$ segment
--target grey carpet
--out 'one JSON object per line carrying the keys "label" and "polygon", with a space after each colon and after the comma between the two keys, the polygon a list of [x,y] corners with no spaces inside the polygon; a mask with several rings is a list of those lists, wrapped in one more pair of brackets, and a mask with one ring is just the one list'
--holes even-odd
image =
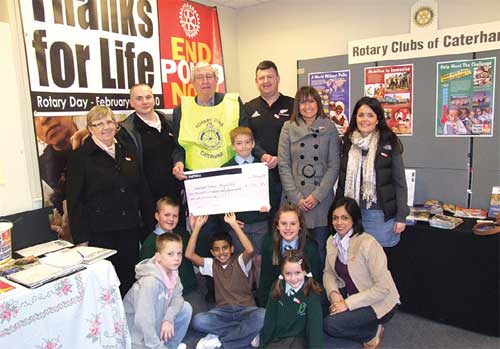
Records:
{"label": "grey carpet", "polygon": [[[385,349],[500,349],[500,338],[487,336],[447,325],[442,324],[403,312],[397,312],[393,318],[385,327],[384,337],[380,348]],[[200,288],[185,296],[186,300],[193,306],[193,314],[202,311],[206,311],[214,305],[208,304],[204,301],[204,296],[203,281],[200,280]],[[325,335],[325,348],[334,349],[358,349],[363,347],[358,343],[333,338]],[[189,349],[194,349],[198,340],[205,335],[190,328],[184,341]]]}

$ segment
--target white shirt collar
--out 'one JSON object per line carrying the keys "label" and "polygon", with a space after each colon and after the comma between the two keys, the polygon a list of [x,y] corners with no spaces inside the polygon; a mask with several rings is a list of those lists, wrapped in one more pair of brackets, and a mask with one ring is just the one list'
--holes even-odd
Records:
{"label": "white shirt collar", "polygon": [[247,158],[246,159],[238,155],[235,155],[235,159],[234,157],[235,162],[239,165],[243,165],[245,161],[249,164],[254,162],[254,157],[251,155]]}
{"label": "white shirt collar", "polygon": [[154,119],[152,120],[147,120],[137,113],[136,113],[139,118],[145,123],[149,126],[154,128],[157,129],[161,134],[161,122],[157,113],[153,111],[154,117]]}
{"label": "white shirt collar", "polygon": [[292,296],[298,292],[303,287],[304,283],[304,281],[302,281],[302,283],[298,286],[295,288],[294,288],[287,283],[285,281],[285,292],[288,296]]}

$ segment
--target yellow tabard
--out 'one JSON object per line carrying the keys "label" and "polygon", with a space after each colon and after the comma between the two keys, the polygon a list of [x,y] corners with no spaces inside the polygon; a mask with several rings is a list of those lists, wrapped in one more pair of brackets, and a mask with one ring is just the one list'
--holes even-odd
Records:
{"label": "yellow tabard", "polygon": [[178,141],[181,146],[185,149],[185,165],[187,169],[194,170],[219,167],[231,159],[235,155],[232,149],[229,132],[239,125],[239,109],[238,94],[225,94],[224,99],[218,105],[212,106],[201,106],[196,103],[194,97],[187,96],[181,97],[181,117]]}

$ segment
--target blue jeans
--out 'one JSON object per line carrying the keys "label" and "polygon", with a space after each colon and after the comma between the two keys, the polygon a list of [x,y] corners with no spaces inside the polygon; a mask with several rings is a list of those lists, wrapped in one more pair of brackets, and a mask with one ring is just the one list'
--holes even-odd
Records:
{"label": "blue jeans", "polygon": [[391,319],[396,310],[396,306],[383,317],[379,320],[371,306],[367,306],[353,310],[349,310],[333,315],[329,315],[324,318],[323,324],[324,330],[328,335],[333,337],[349,339],[360,343],[364,343],[372,339],[376,334],[378,325],[385,323]]}
{"label": "blue jeans", "polygon": [[178,345],[182,342],[188,329],[191,320],[192,314],[192,307],[189,302],[184,301],[183,305],[180,311],[175,318],[174,323],[174,336],[169,340],[165,342],[166,346],[170,349],[177,349]]}
{"label": "blue jeans", "polygon": [[245,348],[249,347],[252,340],[259,334],[264,322],[265,312],[264,308],[229,305],[230,306],[217,307],[203,313],[199,313],[195,315],[192,322],[192,326],[195,330],[206,333],[217,335],[224,348]]}
{"label": "blue jeans", "polygon": [[321,265],[323,265],[324,267],[326,255],[326,242],[330,234],[330,230],[328,226],[324,226],[322,227],[317,227],[310,229],[309,230],[309,231],[311,235],[316,241],[318,245],[320,259],[321,261]]}
{"label": "blue jeans", "polygon": [[374,237],[379,242],[381,246],[386,247],[392,247],[398,244],[400,240],[400,234],[395,234],[393,230],[394,229],[395,219],[390,219],[384,223],[384,214],[382,210],[361,209],[362,221],[363,226],[365,231]]}

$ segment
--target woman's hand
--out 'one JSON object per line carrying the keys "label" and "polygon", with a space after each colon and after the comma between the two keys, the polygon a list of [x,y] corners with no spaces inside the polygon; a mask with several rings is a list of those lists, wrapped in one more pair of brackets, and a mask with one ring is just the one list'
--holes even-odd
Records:
{"label": "woman's hand", "polygon": [[306,199],[300,199],[297,204],[301,210],[306,212],[310,211],[309,205],[307,204]]}
{"label": "woman's hand", "polygon": [[343,299],[341,301],[337,302],[334,303],[330,305],[330,315],[332,315],[340,313],[348,310],[348,309],[347,305]]}
{"label": "woman's hand", "polygon": [[401,222],[395,222],[394,226],[393,231],[395,234],[400,234],[405,230],[406,224]]}
{"label": "woman's hand", "polygon": [[304,203],[308,209],[309,210],[311,210],[315,208],[319,202],[318,201],[312,194],[310,194],[304,199]]}

